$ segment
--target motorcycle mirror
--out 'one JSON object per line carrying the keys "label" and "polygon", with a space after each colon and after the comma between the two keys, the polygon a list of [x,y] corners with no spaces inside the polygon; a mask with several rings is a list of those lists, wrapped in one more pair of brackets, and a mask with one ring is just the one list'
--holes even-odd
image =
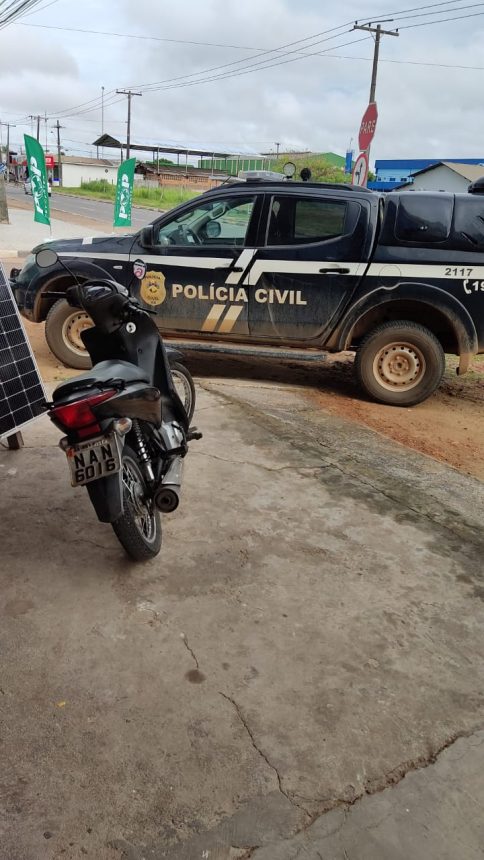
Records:
{"label": "motorcycle mirror", "polygon": [[41,268],[48,268],[56,264],[59,259],[57,254],[54,250],[46,248],[41,250],[36,253],[36,264]]}

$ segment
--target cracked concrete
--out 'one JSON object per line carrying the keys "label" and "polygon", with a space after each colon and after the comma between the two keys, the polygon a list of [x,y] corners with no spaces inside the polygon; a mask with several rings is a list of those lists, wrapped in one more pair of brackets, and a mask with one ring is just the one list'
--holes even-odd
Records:
{"label": "cracked concrete", "polygon": [[280,793],[293,805],[305,813],[309,822],[310,817],[310,813],[294,800],[287,792],[283,786],[282,778],[278,770],[257,743],[252,730],[249,725],[246,719],[242,713],[240,707],[233,698],[222,692],[219,694],[232,705],[240,721],[244,727],[256,752],[261,756],[271,770],[275,773]]}
{"label": "cracked concrete", "polygon": [[458,739],[443,751],[434,764],[406,775],[397,785],[373,796],[367,795],[350,807],[336,810],[317,819],[311,826],[292,838],[271,843],[251,852],[252,860],[295,860],[300,857],[310,860],[331,860],[341,857],[351,860],[409,860],[480,860],[484,855],[484,780],[482,776],[484,763],[484,730],[467,737]]}
{"label": "cracked concrete", "polygon": [[[239,860],[288,845],[302,835],[349,826],[359,808],[400,791],[457,749],[452,801],[466,822],[478,790],[478,746],[469,785],[457,776],[469,767],[464,738],[440,754],[449,742],[484,725],[484,608],[482,512],[483,485],[345,422],[299,408],[304,399],[294,392],[294,410],[281,410],[267,392],[224,386],[224,397],[214,388],[200,393],[204,438],[188,457],[182,505],[172,517],[164,517],[164,547],[159,559],[142,566],[128,563],[109,528],[96,522],[85,493],[70,490],[63,454],[55,447],[56,431],[43,421],[25,433],[28,449],[0,453],[0,497],[2,501],[2,558],[0,600],[2,767],[0,774],[0,854],[11,860],[154,860]],[[314,841],[312,857],[375,859],[347,838],[332,854]],[[432,844],[434,819],[430,819],[422,844]],[[473,860],[476,854],[459,852],[452,859]],[[380,839],[377,814],[369,822]]]}

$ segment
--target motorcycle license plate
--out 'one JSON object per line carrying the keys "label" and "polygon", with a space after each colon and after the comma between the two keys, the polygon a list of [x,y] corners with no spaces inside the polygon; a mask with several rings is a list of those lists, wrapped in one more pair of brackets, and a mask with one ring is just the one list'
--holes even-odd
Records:
{"label": "motorcycle license plate", "polygon": [[66,449],[66,453],[70,469],[72,487],[81,486],[98,479],[116,474],[121,468],[121,453],[118,438],[115,432],[86,442],[70,446]]}

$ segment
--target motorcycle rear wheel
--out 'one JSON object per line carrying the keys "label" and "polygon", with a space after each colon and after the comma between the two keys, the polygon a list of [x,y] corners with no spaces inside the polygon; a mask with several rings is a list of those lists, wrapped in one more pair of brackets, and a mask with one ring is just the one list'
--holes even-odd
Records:
{"label": "motorcycle rear wheel", "polygon": [[161,518],[151,499],[147,499],[146,484],[136,453],[126,444],[123,451],[122,465],[123,475],[123,503],[124,511],[121,517],[111,524],[118,539],[128,555],[135,561],[144,561],[154,558],[160,552],[162,540]]}

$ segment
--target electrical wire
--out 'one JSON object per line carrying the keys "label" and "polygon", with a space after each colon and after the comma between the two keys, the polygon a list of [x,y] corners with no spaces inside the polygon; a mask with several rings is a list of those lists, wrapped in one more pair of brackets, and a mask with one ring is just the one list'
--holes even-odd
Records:
{"label": "electrical wire", "polygon": [[[160,37],[129,33],[122,33],[107,31],[101,31],[52,25],[38,24],[34,24],[19,22],[17,26],[39,28],[44,29],[102,36],[124,38],[135,40],[152,41],[195,46],[242,50],[256,50],[262,52],[266,52],[267,48],[258,48],[251,46],[222,43],[204,42]],[[52,1],[57,3],[57,0]]]}
{"label": "electrical wire", "polygon": [[[227,79],[274,67],[310,57],[319,56],[328,56],[330,51],[364,40],[353,40],[342,45],[335,45],[325,51],[310,52],[306,50],[331,40],[340,38],[351,21],[314,35],[299,39],[273,49],[267,50],[256,48],[257,54],[230,63],[226,63],[196,72],[146,84],[133,85],[147,93],[176,88],[182,88],[198,84]],[[456,7],[460,0],[447,0],[447,2],[435,3],[396,11],[386,14],[399,16],[410,20],[432,14],[436,16],[484,4],[473,4],[472,6]],[[60,118],[75,116],[83,117],[87,114],[100,109],[102,102],[99,96],[90,100],[55,113]],[[471,17],[484,13],[474,13],[474,15],[443,19],[439,18],[417,24],[406,25],[403,29]],[[104,106],[109,107],[123,101],[122,97],[118,98],[113,89],[104,94]],[[283,50],[298,44],[303,47],[288,51]],[[333,33],[326,38],[320,39],[318,37]],[[247,65],[254,58],[257,62]],[[419,10],[416,15],[408,14]],[[291,59],[281,59],[289,55]],[[385,16],[381,15],[376,17],[381,19]],[[432,11],[424,12],[425,8]],[[261,60],[261,54],[266,58]],[[219,74],[210,74],[217,71]]]}
{"label": "electrical wire", "polygon": [[484,12],[477,13],[473,13],[468,15],[437,20],[437,21],[425,22],[417,23],[419,24],[406,25],[400,28],[401,30],[408,29],[449,22],[467,19],[484,15]]}
{"label": "electrical wire", "polygon": [[[465,6],[457,7],[449,9],[447,8],[442,10],[438,12],[433,11],[429,12],[421,12],[416,14],[408,15],[398,16],[396,20],[397,22],[403,20],[419,18],[423,17],[427,17],[431,15],[441,15],[450,13],[455,12],[461,12],[465,10],[484,6],[484,3],[481,2]],[[440,19],[436,19],[434,23],[438,23]]]}
{"label": "electrical wire", "polygon": [[[148,84],[134,84],[130,86],[143,90],[144,92],[157,91],[161,88],[165,89],[165,84],[171,83],[177,81],[186,81],[197,76],[209,74],[210,72],[227,69],[245,64],[252,59],[257,59],[261,61],[249,66],[244,65],[244,69],[270,68],[286,63],[272,62],[270,64],[265,60],[260,60],[260,54],[230,63],[224,64],[187,75]],[[269,54],[280,53],[284,49],[304,42],[308,42],[328,33],[334,33],[334,35],[327,38],[304,45],[304,50],[335,38],[339,38],[343,33],[335,33],[349,26],[349,22],[309,37],[291,42],[265,53]],[[414,7],[414,9],[405,9],[398,12],[388,13],[396,15],[412,12],[416,8],[420,10],[428,8],[433,9],[444,6],[455,5],[460,0],[447,0],[447,2],[441,2],[427,6]],[[210,82],[224,78],[237,77],[238,74],[229,73],[226,75],[218,75],[206,78],[200,79],[200,83]],[[311,56],[315,56],[315,54],[301,53],[297,59],[302,59]],[[294,51],[284,52],[283,56],[287,56],[296,52]],[[334,46],[335,49],[342,46]],[[355,43],[360,40],[354,40]]]}
{"label": "electrical wire", "polygon": [[0,3],[0,29],[3,29],[19,18],[24,16],[29,10],[34,9],[41,4],[44,0],[12,0],[8,4],[5,2]]}

